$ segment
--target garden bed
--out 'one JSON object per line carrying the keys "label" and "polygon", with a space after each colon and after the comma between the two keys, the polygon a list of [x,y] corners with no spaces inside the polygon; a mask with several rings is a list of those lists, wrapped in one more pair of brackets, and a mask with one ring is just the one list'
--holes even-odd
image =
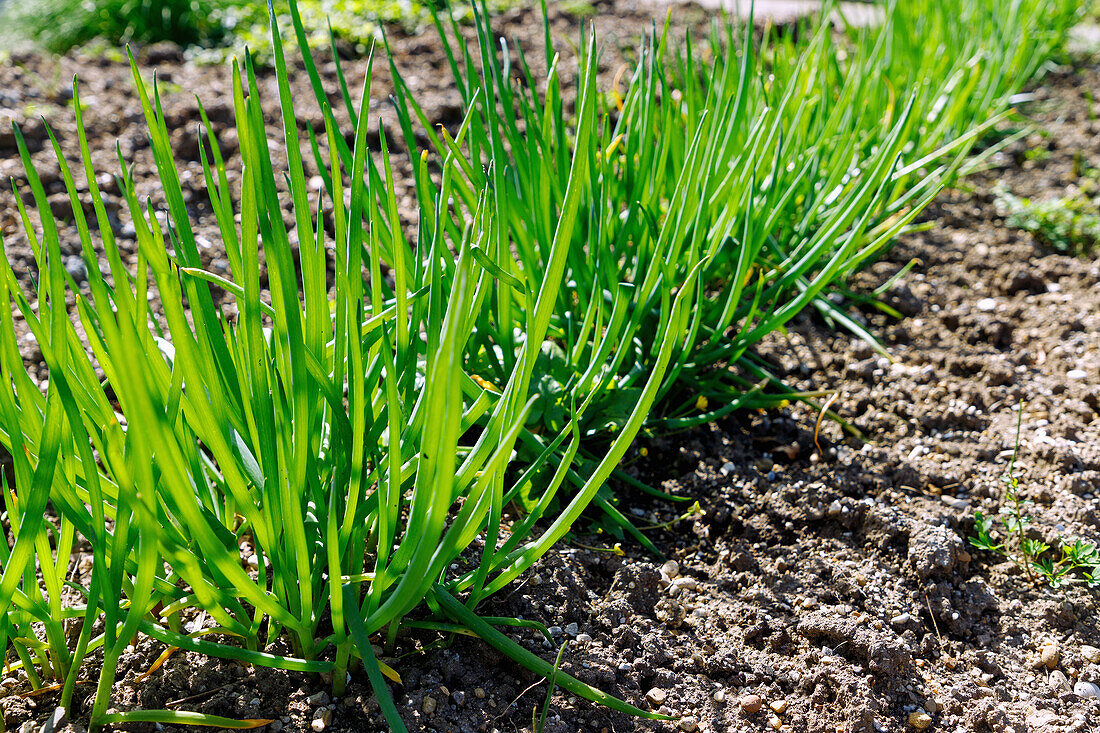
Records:
{"label": "garden bed", "polygon": [[[918,263],[886,292],[884,301],[905,316],[897,321],[868,306],[863,312],[871,332],[888,347],[892,362],[805,313],[760,348],[783,378],[797,388],[840,393],[831,408],[863,433],[858,440],[803,405],[765,412],[739,412],[715,425],[640,443],[628,454],[631,473],[671,493],[698,500],[703,512],[675,522],[687,508],[620,490],[621,509],[643,525],[668,525],[648,532],[669,563],[624,540],[625,557],[606,551],[616,540],[583,532],[545,558],[510,589],[481,607],[484,614],[537,619],[571,641],[562,658],[562,670],[635,704],[686,718],[670,723],[632,719],[560,692],[553,697],[544,731],[702,730],[887,731],[911,730],[1086,731],[1100,725],[1100,699],[1083,697],[1100,682],[1100,632],[1097,593],[1076,583],[1051,590],[970,543],[975,509],[994,515],[1004,503],[1003,474],[1014,446],[1017,404],[1025,401],[1016,473],[1042,536],[1100,540],[1100,266],[1094,257],[1062,255],[1006,224],[995,186],[1032,199],[1061,197],[1100,163],[1100,129],[1092,94],[1100,91],[1100,65],[1082,59],[1048,73],[1023,109],[1040,130],[1010,145],[926,210],[927,230],[905,235],[880,261],[854,278],[853,290],[872,291],[913,259]],[[170,707],[233,717],[275,719],[272,729],[359,731],[386,727],[366,679],[354,674],[345,696],[331,701],[322,679],[179,652],[141,680],[165,647],[145,637],[120,663],[114,706],[121,709]],[[403,678],[393,695],[410,730],[455,731],[530,730],[548,686],[475,639],[458,636],[448,646],[428,632],[400,639],[390,664]],[[22,121],[42,173],[53,169],[44,128],[30,120],[44,113],[63,141],[76,139],[66,80],[77,72],[97,169],[111,171],[116,137],[146,192],[157,195],[152,160],[127,64],[99,59],[26,55],[0,69],[0,103]],[[164,101],[176,152],[189,162],[197,234],[211,244],[202,254],[210,271],[225,271],[213,217],[203,203],[194,134],[198,112],[185,90],[200,90],[216,127],[230,124],[231,108],[211,94],[230,87],[226,68],[184,64],[172,47],[152,47],[141,55],[168,88]],[[445,58],[432,35],[395,39],[394,58],[435,123],[452,124],[462,117],[459,96],[443,82]],[[652,11],[623,2],[598,5],[594,22],[606,52],[601,71],[606,84],[652,21]],[[0,682],[4,717],[12,730],[37,730],[54,712],[53,693],[28,697],[13,676]],[[30,277],[32,254],[19,234],[15,202],[7,191],[0,198],[6,256]],[[497,32],[537,49],[543,30],[528,11],[513,11],[494,21]],[[22,175],[12,139],[0,137],[3,177]],[[517,631],[512,636],[547,660],[557,652],[537,634]],[[558,9],[552,14],[554,32],[575,38],[578,16]],[[706,19],[703,10],[685,6],[673,15],[677,33]],[[378,64],[374,100],[391,92],[387,70]],[[69,200],[44,174],[59,216]],[[295,98],[311,99],[307,80],[298,75]],[[35,345],[23,338],[25,358],[35,360]],[[73,699],[84,702],[95,688],[86,684]],[[66,236],[79,255],[74,227]],[[272,99],[274,78],[262,78]],[[119,242],[132,256],[133,238]],[[380,100],[371,111],[390,115]]]}

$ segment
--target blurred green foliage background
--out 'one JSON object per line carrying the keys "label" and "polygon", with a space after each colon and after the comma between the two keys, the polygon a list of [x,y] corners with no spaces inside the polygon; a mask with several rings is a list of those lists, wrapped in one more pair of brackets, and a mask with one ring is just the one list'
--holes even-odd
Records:
{"label": "blurred green foliage background", "polygon": [[[268,22],[267,3],[263,0],[36,0],[32,2],[9,0],[0,6],[0,27],[4,28],[3,46],[30,45],[56,53],[64,53],[76,47],[98,42],[114,48],[125,43],[143,44],[170,41],[189,48],[192,56],[217,61],[229,50],[238,50],[246,45],[255,48],[267,48]],[[317,44],[326,43],[329,22],[336,38],[358,52],[363,52],[383,24],[396,24],[412,31],[428,19],[427,0],[300,0],[299,7],[306,28],[315,29]],[[275,0],[276,11],[286,11],[287,0]]]}

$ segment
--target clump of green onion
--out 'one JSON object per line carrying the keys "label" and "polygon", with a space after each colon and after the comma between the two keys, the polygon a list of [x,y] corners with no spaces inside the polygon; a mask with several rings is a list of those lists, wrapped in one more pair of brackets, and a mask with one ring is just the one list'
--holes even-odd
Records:
{"label": "clump of green onion", "polygon": [[[430,599],[442,615],[469,625],[481,623],[469,610],[528,568],[566,532],[621,458],[652,404],[675,345],[684,337],[696,278],[688,276],[662,305],[663,351],[605,460],[536,532],[537,508],[502,537],[503,498],[543,473],[544,506],[564,481],[580,442],[578,421],[589,405],[575,404],[550,449],[523,463],[512,456],[535,401],[534,376],[549,330],[590,160],[576,155],[546,274],[507,278],[492,265],[499,215],[490,191],[481,190],[469,210],[450,205],[456,156],[445,156],[440,191],[421,202],[422,237],[418,251],[396,247],[395,183],[388,164],[380,181],[365,179],[367,118],[360,113],[349,160],[340,162],[332,114],[326,109],[335,236],[317,225],[300,155],[294,106],[277,31],[273,36],[287,159],[279,164],[268,144],[253,64],[234,65],[232,92],[243,167],[240,199],[235,202],[217,144],[202,147],[204,178],[233,275],[227,279],[202,269],[156,92],[134,72],[168,209],[166,226],[139,196],[125,166],[119,183],[136,229],[139,253],[135,272],[124,267],[96,181],[78,111],[80,150],[104,251],[96,252],[68,162],[55,139],[54,148],[70,195],[89,276],[85,290],[63,268],[58,229],[20,133],[15,132],[42,227],[20,209],[39,269],[34,308],[6,260],[0,267],[0,299],[13,304],[39,342],[50,379],[45,393],[27,374],[16,349],[12,311],[0,313],[0,432],[14,460],[15,485],[3,494],[13,540],[2,544],[0,648],[13,648],[32,684],[63,683],[62,705],[67,706],[86,655],[102,647],[103,661],[91,724],[144,721],[229,725],[223,718],[161,711],[107,712],[117,660],[137,632],[184,649],[284,669],[331,673],[338,692],[355,657],[368,669],[392,727],[400,726],[371,652],[370,635],[396,632],[405,616]],[[470,377],[480,349],[478,314],[503,291],[518,293],[525,307],[517,356],[492,392]],[[580,63],[585,80],[578,108],[578,150],[596,127],[595,70],[590,48]],[[64,607],[63,589],[78,536],[92,546],[91,575],[76,584],[84,603]],[[558,674],[558,684],[636,715],[641,711]],[[291,233],[284,226],[276,171],[285,168],[295,220]],[[484,629],[478,633],[538,670],[541,662],[513,643]],[[182,624],[201,610],[216,624],[188,635]],[[245,540],[256,550],[256,573],[249,572],[239,550]],[[451,563],[472,549],[473,569],[455,574]],[[71,649],[64,629],[71,618],[84,622]],[[219,290],[237,306],[231,320],[215,302]],[[260,249],[267,262],[270,296],[260,287]],[[384,252],[396,285],[389,289],[380,273]],[[327,282],[327,248],[333,249],[334,285]],[[462,230],[451,243],[442,236],[445,227]],[[164,310],[152,312],[151,292]],[[352,181],[346,205],[343,180]]]}

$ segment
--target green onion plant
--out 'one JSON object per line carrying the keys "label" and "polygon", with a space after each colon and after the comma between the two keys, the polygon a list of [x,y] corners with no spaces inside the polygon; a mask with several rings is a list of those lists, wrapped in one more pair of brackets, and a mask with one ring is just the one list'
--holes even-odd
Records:
{"label": "green onion plant", "polygon": [[[6,259],[0,271],[0,291],[39,341],[50,379],[44,391],[27,375],[16,349],[12,310],[0,314],[4,357],[0,365],[0,430],[14,461],[15,482],[3,492],[11,539],[2,545],[0,648],[13,649],[32,684],[61,683],[66,708],[87,655],[103,649],[91,725],[139,721],[227,724],[224,720],[146,711],[107,713],[117,660],[137,632],[187,650],[292,670],[331,672],[338,692],[354,659],[381,685],[369,635],[396,632],[403,618],[427,600],[446,617],[470,623],[468,610],[526,570],[566,532],[621,458],[652,404],[675,345],[685,334],[696,277],[687,277],[661,306],[664,352],[604,460],[546,526],[535,530],[534,514],[501,537],[502,496],[546,472],[545,502],[561,484],[579,444],[578,421],[589,405],[576,403],[557,443],[566,460],[550,466],[550,450],[521,465],[511,455],[535,403],[534,376],[562,285],[561,263],[521,284],[525,317],[519,354],[492,393],[471,378],[469,365],[478,358],[477,318],[487,302],[518,282],[501,278],[487,258],[499,217],[487,190],[465,211],[449,205],[454,155],[444,162],[444,182],[437,196],[422,201],[421,218],[462,228],[453,252],[441,237],[425,238],[423,257],[389,257],[395,288],[385,293],[381,271],[381,230],[397,231],[395,182],[388,168],[381,183],[364,177],[368,118],[360,114],[349,165],[328,160],[336,231],[316,225],[320,205],[308,192],[278,32],[274,39],[294,226],[288,233],[252,64],[234,65],[233,99],[243,167],[239,202],[234,200],[216,143],[201,154],[206,185],[232,271],[231,280],[202,269],[158,98],[133,68],[169,213],[165,226],[149,201],[140,201],[125,166],[119,183],[136,229],[139,252],[136,270],[126,270],[114,239],[78,115],[81,157],[104,250],[95,251],[68,160],[55,139],[54,146],[72,201],[90,280],[82,290],[64,269],[58,230],[22,137],[15,131],[41,227],[20,210],[39,268],[36,293],[25,294]],[[578,147],[582,152],[595,120],[594,65],[585,61]],[[550,262],[564,263],[578,218],[563,214]],[[78,536],[91,545],[89,576],[71,582],[69,566]],[[559,685],[637,714],[646,714],[559,674]],[[183,624],[203,611],[215,625],[186,635]],[[472,554],[474,570],[456,575],[448,569],[464,551]],[[579,155],[571,181],[585,181],[588,159]],[[392,726],[401,724],[382,688],[378,694]],[[235,302],[234,318],[216,303],[216,290]],[[565,200],[577,210],[584,188],[576,182]],[[259,558],[253,573],[242,559],[245,542]],[[270,291],[261,287],[259,257],[263,250]],[[72,649],[66,631],[74,622],[81,630]],[[327,134],[332,151],[337,133],[329,112]],[[342,180],[352,181],[346,206]],[[164,311],[150,309],[152,292]],[[450,594],[466,593],[465,607]],[[526,659],[513,642],[507,651]]]}

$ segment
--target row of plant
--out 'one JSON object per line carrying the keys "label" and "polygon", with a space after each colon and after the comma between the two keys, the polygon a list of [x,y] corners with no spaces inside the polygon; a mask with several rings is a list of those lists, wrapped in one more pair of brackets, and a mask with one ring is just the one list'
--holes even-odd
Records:
{"label": "row of plant", "polygon": [[[789,397],[750,349],[807,307],[870,338],[838,304],[846,275],[881,251],[948,182],[972,147],[1060,42],[1076,11],[1069,0],[925,0],[887,8],[881,25],[838,37],[826,22],[759,42],[747,25],[722,20],[706,42],[674,43],[666,27],[643,43],[628,77],[601,91],[596,40],[588,34],[576,48],[576,90],[570,94],[548,29],[540,71],[492,33],[484,13],[476,13],[477,46],[464,45],[459,27],[436,19],[467,111],[458,129],[433,129],[395,67],[395,106],[413,163],[416,223],[402,220],[386,134],[378,156],[368,149],[370,72],[356,106],[349,88],[323,89],[295,3],[290,18],[327,124],[306,161],[274,12],[272,44],[287,159],[278,161],[270,146],[252,60],[234,61],[232,93],[243,173],[238,195],[207,123],[202,150],[205,184],[232,274],[228,280],[203,269],[156,90],[134,73],[167,206],[167,224],[139,197],[125,160],[118,180],[138,237],[138,266],[128,270],[115,240],[78,111],[80,170],[76,175],[54,139],[89,274],[81,288],[64,267],[59,231],[21,136],[15,133],[40,222],[18,204],[39,268],[36,292],[24,293],[6,258],[0,268],[0,370],[0,439],[14,463],[4,482],[4,543],[0,543],[0,646],[35,688],[56,683],[67,709],[83,669],[100,667],[90,725],[142,721],[245,727],[264,723],[175,711],[107,712],[119,657],[139,633],[178,648],[252,664],[331,675],[338,694],[354,668],[366,670],[390,727],[403,730],[370,640],[392,643],[403,628],[468,629],[511,658],[577,694],[634,714],[655,717],[562,674],[475,614],[478,604],[533,566],[595,502],[629,530],[604,487],[637,435],[700,424],[744,405],[767,406]],[[50,376],[45,390],[28,375],[17,348],[15,314],[35,336]],[[314,196],[305,182],[311,165],[325,179],[325,190]],[[86,219],[78,179],[85,179],[95,216]],[[287,196],[294,212],[292,232],[282,225]],[[341,131],[328,95],[351,124]],[[333,207],[332,227],[322,225],[325,200]],[[217,305],[224,296],[236,306],[231,318]]]}

